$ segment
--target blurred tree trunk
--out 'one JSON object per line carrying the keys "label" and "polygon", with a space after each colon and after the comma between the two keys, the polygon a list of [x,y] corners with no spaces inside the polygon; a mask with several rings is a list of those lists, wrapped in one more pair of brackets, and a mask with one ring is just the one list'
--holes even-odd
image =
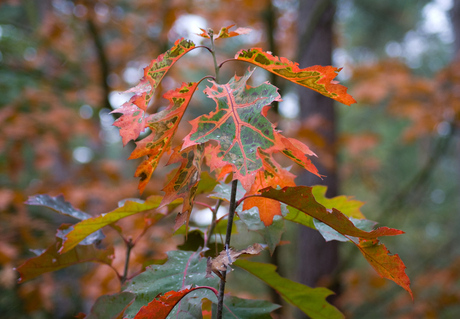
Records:
{"label": "blurred tree trunk", "polygon": [[[316,65],[332,65],[332,43],[333,33],[332,28],[335,9],[334,1],[324,0],[306,0],[300,1],[298,25],[299,45],[298,60],[301,67]],[[300,175],[300,184],[307,185],[323,184],[328,186],[327,197],[337,196],[338,182],[336,164],[336,139],[334,101],[314,91],[303,88],[298,89],[301,112],[301,120],[315,116],[323,123],[318,132],[325,143],[321,152],[326,154],[329,159],[327,166],[321,164],[321,159],[313,161],[321,174],[327,176],[322,180],[311,174]],[[320,279],[324,279],[334,271],[338,262],[338,247],[337,242],[326,242],[318,231],[303,227],[299,230],[298,247],[298,254],[297,275],[300,282],[309,286],[315,287]],[[327,281],[321,281],[322,285],[328,285]],[[311,144],[313,152],[316,147]]]}
{"label": "blurred tree trunk", "polygon": [[460,51],[460,0],[454,0],[454,4],[452,9],[451,12],[451,17],[454,35],[455,36],[454,43],[454,50],[455,58],[459,59],[460,57],[458,56]]}

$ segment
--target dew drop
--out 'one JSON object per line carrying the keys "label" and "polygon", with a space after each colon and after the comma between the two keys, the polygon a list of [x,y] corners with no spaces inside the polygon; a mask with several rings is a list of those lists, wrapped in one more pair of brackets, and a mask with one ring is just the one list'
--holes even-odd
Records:
{"label": "dew drop", "polygon": [[56,263],[57,261],[57,260],[53,258],[52,261],[52,263]]}

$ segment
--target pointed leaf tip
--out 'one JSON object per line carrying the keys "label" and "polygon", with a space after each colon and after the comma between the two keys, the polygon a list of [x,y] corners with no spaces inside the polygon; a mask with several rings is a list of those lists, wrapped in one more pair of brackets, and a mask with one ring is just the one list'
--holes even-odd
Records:
{"label": "pointed leaf tip", "polygon": [[339,84],[333,80],[341,69],[330,66],[320,66],[318,65],[300,69],[297,62],[295,63],[283,57],[273,56],[271,53],[262,51],[260,48],[252,48],[248,50],[241,50],[235,55],[235,59],[251,63],[299,85],[307,87],[346,105],[350,105],[356,102],[352,96],[347,93],[347,88]]}

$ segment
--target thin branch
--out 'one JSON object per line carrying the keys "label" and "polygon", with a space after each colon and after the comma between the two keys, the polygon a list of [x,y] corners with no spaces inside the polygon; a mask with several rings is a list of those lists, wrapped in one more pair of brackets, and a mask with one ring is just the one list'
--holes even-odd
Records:
{"label": "thin branch", "polygon": [[208,233],[206,234],[204,246],[205,246],[206,248],[208,239],[211,238],[212,235],[216,226],[217,220],[217,213],[222,201],[223,200],[219,199],[214,209],[211,209],[213,215],[212,216],[212,221],[209,227]]}
{"label": "thin branch", "polygon": [[101,75],[100,83],[103,89],[103,100],[105,108],[111,109],[111,105],[108,98],[110,91],[107,81],[110,72],[108,59],[105,51],[104,46],[97,27],[93,21],[90,16],[87,21],[88,27],[89,32],[93,39],[94,44],[96,48],[96,51],[98,56],[99,64]]}
{"label": "thin branch", "polygon": [[124,270],[123,276],[121,278],[121,284],[123,285],[127,279],[128,275],[128,271],[129,265],[130,255],[131,251],[134,246],[132,239],[133,238],[129,238],[126,242],[125,240],[126,248],[126,254]]}
{"label": "thin branch", "polygon": [[214,214],[214,208],[208,204],[201,202],[195,201],[194,204],[200,205],[204,207],[209,208]]}

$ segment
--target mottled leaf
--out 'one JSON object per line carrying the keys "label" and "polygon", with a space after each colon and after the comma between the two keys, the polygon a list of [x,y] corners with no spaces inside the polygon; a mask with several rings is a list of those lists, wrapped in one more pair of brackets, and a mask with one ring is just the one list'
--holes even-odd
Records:
{"label": "mottled leaf", "polygon": [[[168,261],[162,265],[154,265],[147,267],[146,271],[135,277],[126,283],[122,290],[136,294],[136,299],[132,306],[126,311],[125,316],[132,319],[142,306],[145,306],[159,295],[171,291],[178,291],[187,288],[191,285],[198,286],[208,286],[217,288],[218,278],[206,278],[206,258],[202,258],[199,253],[195,252],[175,251],[171,251],[167,253],[168,255]],[[178,307],[174,307],[174,312],[179,312],[183,309],[187,309],[192,301],[200,305],[202,297],[211,300],[215,300],[215,294],[207,290],[201,289],[190,293],[183,299]],[[201,306],[197,306],[197,311],[201,313]]]}
{"label": "mottled leaf", "polygon": [[142,203],[138,201],[127,201],[120,207],[108,213],[85,220],[72,226],[66,234],[65,236],[65,240],[60,251],[62,253],[68,252],[76,246],[83,239],[94,232],[121,219],[138,213],[143,212],[157,208],[161,204],[162,196],[150,196],[146,201]]}
{"label": "mottled leaf", "polygon": [[[243,299],[228,295],[225,295],[224,298],[223,314],[222,318],[225,319],[270,319],[273,317],[269,314],[273,311],[281,307],[280,306],[264,300],[253,300]],[[217,313],[217,304],[213,302],[212,307],[213,313]]]}
{"label": "mottled leaf", "polygon": [[192,131],[184,140],[183,149],[192,145],[208,142],[212,140],[218,142],[218,146],[214,147],[211,169],[231,165],[233,169],[233,179],[238,179],[246,190],[250,190],[255,178],[255,174],[264,167],[258,150],[268,154],[281,152],[299,164],[309,169],[312,173],[319,174],[307,157],[312,152],[307,152],[308,147],[295,140],[282,137],[274,128],[273,124],[265,117],[270,102],[281,100],[276,87],[266,82],[254,89],[246,84],[253,71],[248,70],[243,77],[233,77],[226,85],[220,85],[212,81],[213,86],[204,90],[208,97],[213,99],[217,106],[216,110],[207,115],[203,115],[191,121]]}
{"label": "mottled leaf", "polygon": [[133,319],[149,319],[153,318],[160,319],[166,319],[167,317],[174,307],[184,296],[192,291],[199,289],[209,289],[217,295],[219,293],[214,288],[208,287],[197,287],[193,288],[185,289],[178,291],[170,291],[157,297],[145,306],[141,307],[140,311],[136,315]]}
{"label": "mottled leaf", "polygon": [[260,279],[279,293],[281,297],[291,304],[297,307],[311,318],[314,319],[333,319],[346,318],[338,309],[331,305],[326,301],[326,297],[334,293],[326,288],[312,288],[279,276],[274,265],[255,262],[251,262],[246,260],[238,260],[233,264],[239,267],[246,270]]}
{"label": "mottled leaf", "polygon": [[230,29],[234,27],[235,24],[225,27],[222,27],[219,33],[215,39],[228,38],[237,36],[242,35],[249,34],[252,30],[253,29],[247,28],[242,28],[240,27],[233,31],[230,31]]}
{"label": "mottled leaf", "polygon": [[235,55],[235,59],[251,63],[288,80],[300,85],[307,87],[335,100],[345,104],[350,105],[357,102],[347,92],[347,88],[339,84],[334,79],[341,69],[335,68],[331,66],[320,66],[318,65],[300,69],[297,62],[295,63],[283,57],[277,57],[268,52],[264,52],[259,48],[252,48],[248,50],[241,50]]}
{"label": "mottled leaf", "polygon": [[180,88],[166,92],[164,96],[170,103],[167,109],[155,114],[149,116],[146,120],[146,125],[151,129],[151,134],[136,143],[136,147],[128,159],[134,159],[147,156],[138,167],[134,175],[141,178],[138,188],[142,193],[151,177],[152,173],[156,168],[162,155],[170,149],[170,144],[185,111],[199,83],[183,83]]}
{"label": "mottled leaf", "polygon": [[123,106],[115,110],[111,113],[120,113],[124,114],[113,124],[120,128],[120,133],[124,146],[132,139],[133,141],[139,136],[140,132],[144,131],[146,122],[145,116],[147,109],[156,89],[165,75],[175,62],[185,54],[196,47],[191,41],[181,39],[176,41],[173,47],[150,62],[150,63],[144,70],[144,76],[136,87],[126,91],[125,93],[134,93],[130,100],[122,105]]}
{"label": "mottled leaf", "polygon": [[[234,27],[235,24],[229,26],[221,28],[217,36],[213,36],[213,39],[216,40],[222,38],[226,38],[233,37],[250,33],[253,30],[249,28],[238,28],[234,31],[230,31],[230,29]],[[203,32],[199,34],[196,34],[204,38],[211,38],[211,34],[213,34],[213,33],[210,29],[206,30],[201,28],[199,29]]]}
{"label": "mottled leaf", "polygon": [[360,239],[357,246],[366,259],[381,277],[389,279],[404,288],[410,294],[413,300],[413,295],[410,286],[410,280],[405,271],[406,267],[397,254],[391,255],[387,248],[376,239],[370,240]]}
{"label": "mottled leaf", "polygon": [[134,302],[135,296],[128,292],[123,292],[118,294],[108,295],[104,295],[98,298],[93,306],[89,315],[84,318],[86,319],[121,319],[126,309]]}
{"label": "mottled leaf", "polygon": [[182,212],[176,217],[174,229],[177,230],[184,224],[188,227],[191,212],[193,207],[193,203],[200,180],[202,159],[204,147],[201,145],[195,145],[180,151],[180,147],[176,148],[170,158],[168,165],[179,162],[182,163],[172,180],[162,189],[165,193],[161,205],[165,205],[170,203],[174,200],[179,198],[183,199],[183,205]]}
{"label": "mottled leaf", "polygon": [[48,248],[40,255],[29,259],[16,269],[20,274],[19,284],[36,277],[44,273],[54,271],[77,264],[87,262],[97,262],[109,265],[111,265],[114,253],[113,247],[102,250],[97,249],[94,245],[82,246],[78,246],[71,250],[61,255],[59,251],[62,245],[62,241],[60,238],[56,238],[56,242]]}

